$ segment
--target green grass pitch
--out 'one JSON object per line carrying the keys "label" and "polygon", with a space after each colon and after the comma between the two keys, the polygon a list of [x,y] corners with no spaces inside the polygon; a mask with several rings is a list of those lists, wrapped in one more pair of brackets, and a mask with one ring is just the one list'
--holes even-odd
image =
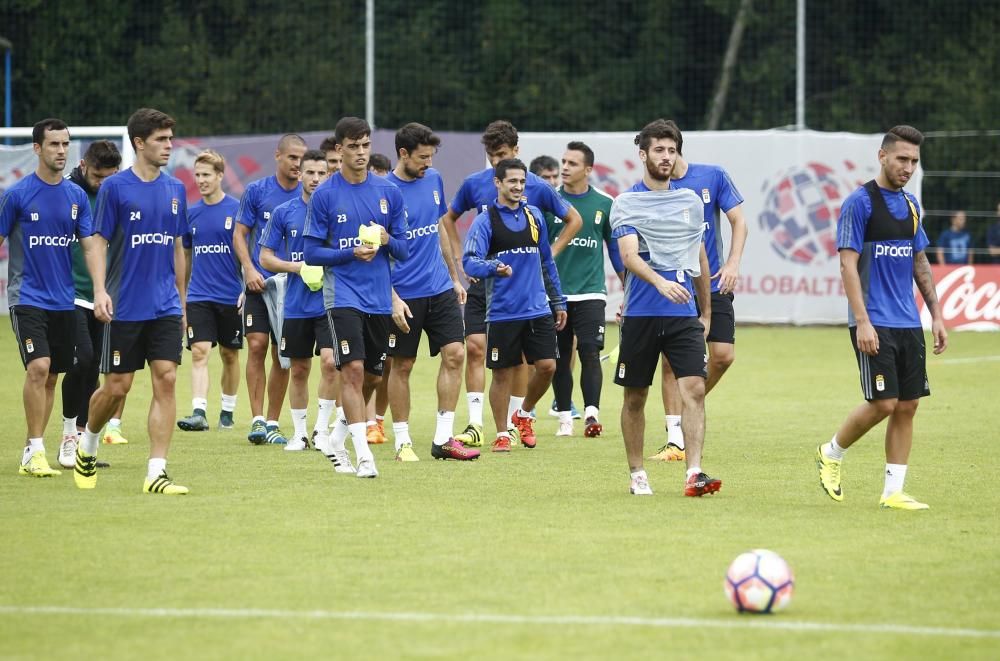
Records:
{"label": "green grass pitch", "polygon": [[[602,438],[555,438],[555,419],[541,415],[538,448],[466,463],[431,461],[436,363],[422,354],[414,371],[412,432],[421,463],[396,464],[389,444],[375,448],[381,475],[376,481],[337,475],[317,452],[295,453],[247,443],[248,402],[241,387],[236,431],[174,434],[169,473],[193,492],[184,498],[141,495],[146,456],[145,421],[150,393],[148,372],[139,373],[124,416],[128,446],[101,446],[99,457],[110,462],[92,493],[76,490],[70,472],[45,480],[18,477],[16,467],[23,441],[22,374],[10,328],[2,324],[0,355],[6,374],[0,404],[6,439],[0,494],[0,658],[190,659],[367,658],[692,658],[1000,658],[1000,496],[995,482],[1000,423],[1000,335],[955,332],[946,354],[928,359],[932,396],[921,403],[906,490],[932,506],[928,512],[879,511],[882,483],[882,425],[848,453],[844,466],[845,503],[834,503],[819,488],[812,455],[861,397],[846,329],[740,328],[736,364],[708,400],[706,470],[725,482],[718,496],[684,499],[682,465],[647,463],[655,497],[631,498],[618,421],[621,393],[605,367]],[[739,616],[725,599],[721,583],[728,563],[741,551],[761,547],[783,554],[795,571],[797,585],[790,609],[776,616]],[[662,409],[655,393],[647,407],[647,455],[662,443]],[[46,439],[50,462],[55,464],[60,428],[59,396]],[[188,365],[178,378],[179,414],[187,414],[191,400]],[[213,358],[209,418],[218,415],[218,362]],[[462,395],[455,427],[464,427],[466,411]]]}

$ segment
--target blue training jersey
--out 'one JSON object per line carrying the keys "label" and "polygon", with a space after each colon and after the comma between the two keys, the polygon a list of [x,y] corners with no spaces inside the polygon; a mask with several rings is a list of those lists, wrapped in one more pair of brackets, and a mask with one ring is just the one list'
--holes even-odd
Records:
{"label": "blue training jersey", "polygon": [[[384,178],[368,175],[361,183],[351,184],[338,172],[321,184],[310,199],[305,228],[305,236],[322,241],[325,247],[332,248],[336,255],[332,264],[324,263],[324,305],[326,309],[349,308],[371,314],[391,314],[391,258],[403,261],[410,255],[406,239],[407,224],[405,207],[400,189]],[[356,259],[353,254],[354,248],[360,246],[359,228],[373,222],[382,226],[390,236],[389,244],[379,247],[375,256],[369,263]]]}
{"label": "blue training jersey", "polygon": [[[848,196],[843,203],[837,225],[837,250],[849,249],[861,254],[858,265],[865,307],[873,326],[901,328],[920,328],[921,324],[913,290],[913,272],[914,254],[927,248],[929,241],[920,221],[912,238],[869,241],[865,239],[866,230],[872,214],[872,202],[865,188],[859,187]],[[903,223],[912,223],[912,212],[919,218],[920,209],[915,197],[904,191],[891,191],[878,187],[891,215]],[[849,306],[849,325],[853,327],[857,322]],[[910,202],[914,207],[911,213]]]}
{"label": "blue training jersey", "polygon": [[[664,270],[653,270],[666,279],[681,284],[691,293],[691,297],[687,303],[677,304],[662,296],[657,289],[630,271],[626,271],[624,290],[624,298],[623,317],[697,317],[697,309],[692,278],[682,271]],[[627,234],[639,234],[634,228],[627,226],[620,226],[613,230],[612,236],[615,240]],[[651,190],[640,180],[628,192],[646,192]],[[640,251],[639,256],[648,263],[650,259],[649,251]]]}
{"label": "blue training jersey", "polygon": [[106,179],[99,188],[94,230],[109,241],[108,256],[107,289],[114,306],[114,319],[122,321],[142,321],[181,314],[180,300],[176,285],[174,253],[175,241],[186,233],[186,190],[178,179],[161,172],[153,182],[144,182],[129,168]]}
{"label": "blue training jersey", "polygon": [[[272,215],[261,236],[260,245],[272,249],[276,255],[283,253],[288,255],[287,261],[304,262],[304,254],[305,244],[304,229],[308,205],[300,197],[274,208]],[[289,272],[287,282],[284,303],[284,318],[316,318],[324,315],[323,291],[311,291],[298,274]]]}
{"label": "blue training jersey", "polygon": [[[489,167],[466,177],[449,206],[451,211],[459,215],[474,208],[477,214],[487,210],[488,206],[497,199],[497,191],[494,181],[494,168]],[[564,218],[572,206],[548,184],[549,183],[529,171],[526,178],[526,185],[522,200],[544,212],[551,213],[560,218]]]}
{"label": "blue training jersey", "polygon": [[74,310],[74,288],[72,272],[72,244],[76,238],[84,238],[92,234],[92,218],[89,201],[85,192],[76,184],[64,179],[50,185],[33,173],[19,181],[0,196],[0,236],[8,240],[9,257],[8,266],[8,306],[27,305],[54,311]]}
{"label": "blue training jersey", "polygon": [[[717,274],[724,263],[722,235],[719,230],[720,215],[743,203],[743,198],[724,169],[716,165],[690,163],[684,177],[671,180],[671,189],[684,188],[692,190],[701,197],[704,204],[704,240],[711,274]],[[712,278],[711,292],[719,292],[721,284],[721,278]]]}
{"label": "blue training jersey", "polygon": [[201,200],[188,209],[188,228],[183,237],[184,248],[192,251],[191,277],[187,293],[187,302],[213,302],[225,305],[236,305],[243,290],[243,280],[239,262],[233,248],[233,236],[235,228],[235,219],[239,206],[239,201],[226,194],[220,202],[210,205]]}
{"label": "blue training jersey", "polygon": [[[236,221],[250,228],[247,242],[254,267],[265,278],[270,277],[273,273],[261,267],[259,260],[260,243],[259,238],[276,207],[290,200],[301,198],[302,186],[299,182],[294,188],[286,190],[279,183],[275,175],[253,181],[247,186],[241,199]],[[284,260],[288,259],[288,254],[276,252],[276,256]]]}
{"label": "blue training jersey", "polygon": [[447,211],[442,178],[436,169],[429,168],[421,178],[410,181],[405,181],[397,177],[393,171],[386,178],[400,189],[406,208],[408,229],[406,235],[410,251],[409,259],[394,265],[392,275],[392,284],[399,297],[405,300],[435,296],[452,289],[452,281],[441,252],[438,221]]}

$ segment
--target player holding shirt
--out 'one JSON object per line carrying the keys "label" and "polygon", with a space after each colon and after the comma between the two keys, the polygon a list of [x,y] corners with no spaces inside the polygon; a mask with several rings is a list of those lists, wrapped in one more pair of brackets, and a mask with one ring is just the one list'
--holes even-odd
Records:
{"label": "player holding shirt", "polygon": [[[271,271],[289,274],[285,293],[283,322],[279,345],[282,355],[292,360],[289,401],[294,428],[294,436],[285,447],[285,451],[301,451],[310,448],[310,439],[307,432],[308,387],[313,355],[321,356],[321,377],[318,394],[319,414],[313,433],[318,448],[330,454],[326,446],[327,429],[335,406],[335,369],[331,331],[325,315],[322,291],[312,291],[305,281],[311,268],[304,261],[304,228],[308,202],[318,186],[327,179],[327,162],[322,151],[309,150],[302,156],[301,169],[302,196],[276,207],[261,237],[260,259],[263,266]],[[354,472],[347,456],[336,459],[346,472]],[[288,261],[277,257],[278,253],[289,255]]]}
{"label": "player holding shirt", "polygon": [[432,168],[433,156],[440,144],[440,138],[422,124],[410,123],[398,130],[394,139],[399,162],[386,178],[400,189],[407,209],[409,257],[406,261],[395,264],[392,275],[393,289],[393,319],[399,331],[391,329],[388,342],[392,368],[388,376],[389,398],[392,411],[397,461],[417,461],[409,434],[410,400],[410,377],[417,355],[422,331],[427,333],[431,357],[441,353],[437,384],[438,405],[435,434],[431,446],[431,456],[438,459],[472,460],[478,458],[479,452],[465,447],[452,438],[455,408],[461,383],[461,373],[464,356],[464,328],[460,303],[465,299],[465,292],[452,262],[444,258],[448,237],[439,231],[439,219],[446,211],[443,182],[439,172]]}
{"label": "player holding shirt", "polygon": [[[501,160],[516,158],[519,150],[517,129],[509,121],[499,120],[489,124],[481,137],[490,166],[466,178],[450,204],[447,213],[439,220],[448,237],[452,258],[461,276],[462,250],[456,226],[458,219],[468,210],[475,210],[477,214],[487,210],[497,197],[494,168]],[[455,438],[466,445],[482,446],[482,407],[485,383],[486,313],[485,283],[473,282],[469,288],[464,312],[467,350],[465,379],[469,411],[469,423],[462,434]],[[582,225],[579,213],[556,193],[546,181],[529,172],[521,197],[544,212],[549,212],[564,219],[565,226],[561,234],[551,246],[552,255],[557,255],[567,246]],[[508,419],[522,403],[530,368],[524,367],[513,384],[511,400],[508,405]]]}
{"label": "player holding shirt", "polygon": [[48,465],[42,437],[52,409],[58,375],[71,369],[74,363],[76,330],[71,245],[76,236],[83,242],[90,270],[97,270],[95,242],[91,237],[92,221],[89,202],[85,193],[79,186],[63,178],[70,141],[69,130],[63,121],[51,117],[35,124],[32,133],[33,151],[39,157],[36,171],[20,180],[0,196],[0,245],[9,238],[8,295],[11,322],[25,371],[23,397],[27,434],[18,473],[25,476],[48,477],[62,474]]}
{"label": "player holding shirt", "polygon": [[[277,426],[289,379],[288,370],[281,367],[277,347],[277,334],[281,329],[272,328],[263,298],[264,280],[273,274],[259,263],[259,238],[271,216],[273,209],[282,203],[301,197],[301,186],[299,179],[301,158],[306,149],[305,141],[296,134],[286,134],[280,139],[275,153],[276,169],[275,175],[258,180],[248,185],[242,197],[237,217],[237,229],[234,239],[234,248],[242,266],[246,292],[244,307],[244,329],[248,345],[246,379],[253,418],[247,440],[256,445],[271,443],[283,444],[287,441]],[[271,373],[265,377],[264,363],[270,338],[271,348]],[[266,421],[263,406],[265,387],[268,400]],[[284,260],[288,255],[278,254]]]}
{"label": "player holding shirt", "polygon": [[178,428],[187,431],[205,431],[209,429],[207,417],[208,361],[212,348],[218,343],[223,369],[221,383],[221,404],[218,428],[232,429],[239,382],[239,352],[243,344],[243,331],[239,308],[243,287],[242,275],[233,248],[233,237],[239,201],[224,193],[221,186],[225,170],[225,159],[214,150],[205,150],[196,157],[194,164],[194,179],[203,198],[188,210],[188,229],[183,238],[186,260],[187,299],[185,308],[187,345],[192,354],[192,415],[177,421]]}
{"label": "player holding shirt", "polygon": [[96,457],[99,435],[91,429],[103,427],[130,389],[136,372],[149,362],[153,392],[148,419],[150,454],[143,492],[173,495],[187,494],[188,488],[175,484],[166,474],[166,459],[176,415],[175,388],[177,366],[181,359],[182,323],[185,260],[181,238],[186,230],[186,205],[184,184],[159,170],[170,160],[174,120],[160,111],[144,108],[135,112],[126,124],[137,159],[131,168],[108,178],[100,187],[94,231],[108,241],[106,287],[104,275],[104,250],[98,251],[98,268],[93,269],[95,316],[106,323],[101,368],[106,375],[103,385],[94,394],[90,403],[89,420],[78,450],[74,476],[77,487],[90,490],[96,486]]}
{"label": "player holding shirt", "polygon": [[920,510],[929,508],[903,491],[913,434],[913,421],[920,398],[930,395],[926,371],[926,352],[923,332],[913,292],[915,280],[932,319],[933,352],[940,355],[947,347],[947,336],[926,251],[929,243],[919,218],[921,212],[914,196],[902,190],[917,167],[923,135],[915,128],[903,125],[892,128],[884,137],[879,151],[880,171],[876,178],[855,190],[843,203],[837,229],[842,277],[849,304],[849,329],[859,366],[864,403],[851,411],[830,442],[820,446],[815,453],[822,488],[836,501],[842,501],[841,466],[845,451],[876,425],[888,417],[885,438],[886,470],[880,506],[887,509]]}
{"label": "player holding shirt", "polygon": [[[343,157],[342,171],[322,184],[310,199],[305,229],[305,258],[308,263],[325,266],[324,283],[324,305],[333,336],[337,366],[341,373],[341,398],[345,415],[339,415],[330,439],[333,452],[343,452],[347,433],[351,435],[357,456],[357,478],[375,478],[378,474],[373,456],[365,437],[365,405],[381,375],[388,348],[389,316],[392,310],[390,257],[404,261],[409,254],[405,208],[399,188],[384,179],[368,173],[368,161],[371,150],[371,128],[365,120],[346,116],[336,123],[335,137]],[[361,240],[361,227],[377,227],[378,240],[374,245]]]}
{"label": "player holding shirt", "polygon": [[[492,452],[510,452],[514,428],[524,447],[535,448],[536,441],[529,412],[552,382],[557,354],[556,334],[566,323],[565,299],[562,295],[542,213],[523,199],[528,170],[518,159],[504,159],[497,164],[495,178],[497,197],[473,222],[468,234],[463,261],[466,272],[471,276],[485,280],[488,358],[487,365],[493,372],[490,393],[490,402],[498,433],[492,447]],[[526,396],[508,421],[505,412],[509,402],[514,372],[522,363],[522,357],[534,366],[534,373],[528,383]]]}

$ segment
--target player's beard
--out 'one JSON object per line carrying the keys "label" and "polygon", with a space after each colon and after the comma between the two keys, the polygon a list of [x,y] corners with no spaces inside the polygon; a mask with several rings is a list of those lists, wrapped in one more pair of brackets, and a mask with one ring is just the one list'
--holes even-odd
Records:
{"label": "player's beard", "polygon": [[403,167],[405,175],[411,179],[420,179],[425,175],[426,169],[419,165],[416,169],[412,169],[404,163]]}
{"label": "player's beard", "polygon": [[651,178],[657,181],[668,181],[670,178],[670,170],[667,174],[663,174],[660,170],[658,164],[648,159],[645,162],[647,172]]}

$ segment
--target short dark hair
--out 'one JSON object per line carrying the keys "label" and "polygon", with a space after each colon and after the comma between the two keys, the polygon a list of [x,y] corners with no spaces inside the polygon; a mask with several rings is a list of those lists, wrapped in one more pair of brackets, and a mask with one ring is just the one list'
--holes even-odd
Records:
{"label": "short dark hair", "polygon": [[584,162],[587,167],[593,167],[595,160],[594,151],[586,144],[580,141],[573,141],[567,144],[566,149],[569,151],[580,151],[584,156]]}
{"label": "short dark hair", "polygon": [[320,151],[326,152],[335,150],[337,145],[339,144],[334,135],[324,139],[320,145]]}
{"label": "short dark hair", "polygon": [[391,162],[388,156],[380,153],[373,152],[370,156],[368,166],[369,170],[373,170],[388,171],[392,169]]}
{"label": "short dark hair", "polygon": [[401,149],[405,149],[412,154],[419,146],[424,145],[430,146],[435,148],[439,147],[441,140],[430,128],[422,124],[416,122],[412,122],[405,125],[398,130],[395,135],[395,146],[397,157]]}
{"label": "short dark hair", "polygon": [[326,156],[324,151],[315,149],[309,149],[302,155],[301,162],[303,163],[306,161],[322,161],[325,165],[326,161]]}
{"label": "short dark hair", "polygon": [[174,119],[165,113],[151,108],[141,108],[132,114],[127,123],[127,127],[130,143],[134,149],[136,139],[146,139],[156,130],[172,128],[176,123]]}
{"label": "short dark hair", "polygon": [[487,152],[493,152],[503,146],[515,147],[518,143],[518,135],[517,130],[509,121],[503,120],[498,120],[489,124],[486,128],[482,136],[481,141]]}
{"label": "short dark hair", "polygon": [[32,133],[32,139],[34,144],[43,144],[45,131],[55,131],[68,130],[66,123],[59,119],[55,118],[47,118],[35,124]]}
{"label": "short dark hair", "polygon": [[277,150],[283,153],[291,146],[296,145],[307,146],[305,140],[300,135],[292,133],[284,134],[279,140]]}
{"label": "short dark hair", "polygon": [[679,153],[682,153],[682,149],[683,139],[679,128],[672,120],[656,119],[646,125],[639,134],[635,137],[634,142],[641,151],[647,152],[653,140],[664,139],[670,139],[675,142]]}
{"label": "short dark hair", "polygon": [[885,135],[882,142],[881,147],[884,150],[894,145],[900,141],[909,143],[919,147],[925,138],[920,131],[913,127],[908,125],[897,125],[889,130]]}
{"label": "short dark hair", "polygon": [[109,140],[97,140],[91,142],[83,156],[83,159],[88,166],[99,169],[116,168],[120,167],[122,159],[121,155],[115,143]]}
{"label": "short dark hair", "polygon": [[520,159],[514,158],[502,159],[494,168],[494,176],[498,179],[502,181],[505,177],[508,171],[515,169],[527,172],[528,170],[525,165]]}
{"label": "short dark hair", "polygon": [[559,164],[554,157],[546,155],[540,155],[532,160],[530,163],[529,168],[532,173],[536,175],[541,175],[542,172],[549,170],[559,170]]}
{"label": "short dark hair", "polygon": [[361,118],[349,116],[340,119],[335,126],[335,133],[334,138],[337,144],[341,144],[347,139],[359,139],[363,137],[371,135],[371,128],[367,121]]}

